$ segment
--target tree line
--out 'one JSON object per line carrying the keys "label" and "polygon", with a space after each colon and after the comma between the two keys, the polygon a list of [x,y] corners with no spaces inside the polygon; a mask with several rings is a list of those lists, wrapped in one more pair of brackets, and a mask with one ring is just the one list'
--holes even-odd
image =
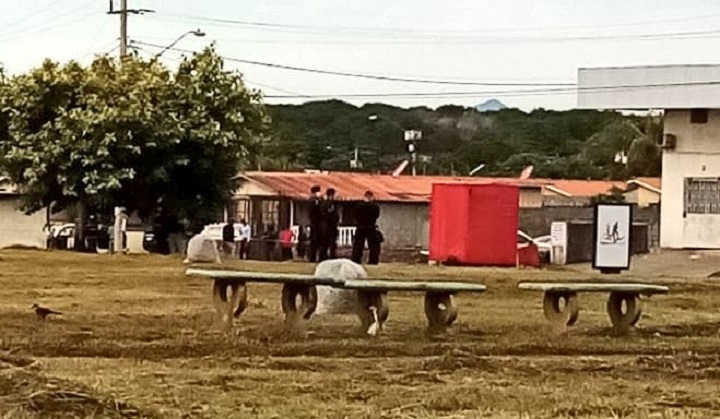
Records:
{"label": "tree line", "polygon": [[[661,150],[658,144],[662,135],[662,120],[657,117],[624,116],[619,112],[584,110],[556,111],[541,109],[525,112],[514,108],[481,113],[472,108],[449,105],[434,110],[424,107],[406,109],[380,104],[370,104],[360,107],[336,100],[300,104],[267,106],[274,125],[272,140],[263,151],[259,166],[264,169],[287,170],[306,168],[333,170],[356,170],[388,173],[408,156],[402,130],[421,130],[424,136],[417,142],[418,169],[421,173],[437,175],[465,175],[481,164],[486,165],[477,175],[494,176],[516,176],[528,165],[534,165],[534,175],[538,177],[580,179],[622,179],[639,176],[659,176],[661,169]],[[350,164],[357,149],[361,167],[352,168]]]}

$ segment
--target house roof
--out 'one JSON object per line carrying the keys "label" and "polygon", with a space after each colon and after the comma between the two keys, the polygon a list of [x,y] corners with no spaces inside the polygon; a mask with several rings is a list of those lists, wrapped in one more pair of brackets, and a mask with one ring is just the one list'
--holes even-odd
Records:
{"label": "house roof", "polygon": [[485,178],[477,177],[423,176],[398,176],[345,172],[322,172],[318,171],[296,172],[264,172],[252,171],[241,173],[239,177],[247,179],[281,196],[297,199],[305,199],[313,185],[319,185],[324,190],[331,187],[338,191],[338,199],[349,200],[361,200],[366,190],[373,191],[377,200],[388,202],[429,202],[433,183],[465,183],[484,184],[497,183],[517,185],[522,188],[543,188],[544,195],[556,194],[570,198],[587,198],[609,193],[614,187],[624,191],[635,185],[660,192],[660,178],[641,177],[627,182],[622,181],[550,179]]}
{"label": "house roof", "polygon": [[362,200],[364,194],[368,189],[373,192],[376,200],[386,202],[411,202],[423,203],[431,201],[432,185],[436,183],[461,183],[484,184],[500,183],[517,185],[522,188],[541,189],[546,182],[545,180],[521,180],[513,178],[486,178],[464,177],[430,176],[397,176],[360,173],[337,172],[245,172],[237,176],[252,181],[281,196],[297,199],[305,199],[309,194],[310,188],[314,185],[319,185],[324,191],[328,188],[335,188],[338,194],[338,199],[347,200]]}
{"label": "house roof", "polygon": [[592,197],[608,193],[615,187],[624,191],[626,188],[626,183],[622,181],[587,180],[547,180],[548,184],[546,190],[556,194],[568,197],[579,197],[583,198]]}
{"label": "house roof", "polygon": [[628,190],[634,187],[640,187],[660,194],[662,189],[661,178],[644,177],[640,177],[628,181]]}

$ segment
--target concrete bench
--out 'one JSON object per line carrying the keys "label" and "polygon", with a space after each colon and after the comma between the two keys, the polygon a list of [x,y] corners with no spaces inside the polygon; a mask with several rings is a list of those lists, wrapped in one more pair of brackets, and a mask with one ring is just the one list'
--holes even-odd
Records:
{"label": "concrete bench", "polygon": [[[543,308],[545,316],[552,324],[562,328],[575,324],[579,315],[578,292],[603,292],[610,293],[606,308],[612,324],[617,331],[624,332],[635,326],[639,320],[642,312],[639,299],[641,295],[650,297],[655,294],[664,294],[669,292],[669,287],[653,284],[597,282],[598,283],[568,282],[524,282],[518,284],[518,288],[522,290],[544,292]],[[563,300],[565,307],[560,307]]]}
{"label": "concrete bench", "polygon": [[342,288],[356,290],[358,294],[358,315],[365,330],[372,335],[373,325],[380,330],[389,316],[389,305],[387,295],[389,291],[400,291],[425,292],[424,309],[428,323],[428,331],[432,333],[442,332],[454,323],[458,315],[458,311],[453,301],[453,295],[462,292],[482,293],[487,290],[484,285],[468,283],[437,281],[403,281],[383,279],[353,279],[344,281],[343,285],[335,285]]}
{"label": "concrete bench", "polygon": [[[231,327],[232,317],[239,317],[247,307],[247,282],[283,284],[281,299],[282,308],[285,315],[286,322],[293,324],[301,319],[309,319],[315,311],[317,304],[317,296],[316,285],[336,286],[344,281],[330,278],[318,278],[312,275],[292,274],[264,273],[239,271],[188,269],[185,275],[205,277],[213,280],[213,302],[216,313],[216,324],[226,328]],[[296,302],[300,298],[300,303]]]}
{"label": "concrete bench", "polygon": [[[485,285],[453,282],[414,282],[383,279],[339,279],[316,277],[312,275],[266,273],[218,270],[188,269],[186,275],[205,277],[213,280],[213,302],[216,313],[216,324],[226,328],[231,326],[233,317],[239,317],[247,307],[247,282],[283,284],[281,301],[286,323],[292,327],[300,320],[308,320],[317,308],[317,291],[316,286],[321,285],[357,291],[357,313],[365,330],[381,329],[389,315],[389,305],[387,295],[389,291],[416,291],[425,292],[425,313],[428,320],[428,331],[438,332],[443,331],[457,319],[458,312],[453,302],[452,296],[460,292],[485,292]],[[296,303],[299,296],[300,304]]]}

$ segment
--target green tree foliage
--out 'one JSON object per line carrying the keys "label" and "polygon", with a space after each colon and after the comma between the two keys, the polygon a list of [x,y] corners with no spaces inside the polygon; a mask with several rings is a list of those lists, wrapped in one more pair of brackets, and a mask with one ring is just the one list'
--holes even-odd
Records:
{"label": "green tree foliage", "polygon": [[[423,131],[423,139],[418,144],[418,153],[427,159],[418,170],[433,174],[465,174],[483,162],[486,166],[478,175],[516,176],[528,165],[534,165],[534,177],[604,179],[641,175],[656,176],[660,173],[659,161],[660,151],[650,143],[662,129],[658,121],[624,116],[620,113],[584,110],[556,111],[538,109],[528,113],[515,109],[507,109],[495,112],[478,112],[473,109],[450,105],[441,107],[434,111],[427,108],[404,109],[388,105],[374,104],[356,107],[341,101],[333,100],[294,105],[268,106],[274,125],[274,133],[263,169],[291,170],[304,167],[331,170],[351,170],[350,163],[357,146],[363,166],[358,170],[390,172],[407,157],[402,130],[419,129]],[[629,156],[627,165],[614,160],[618,153]],[[378,119],[368,120],[369,115],[377,115]]]}
{"label": "green tree foliage", "polygon": [[[30,72],[9,78],[0,91],[0,129],[4,120],[7,126],[5,137],[0,144],[1,168],[23,191],[23,210],[33,212],[49,206],[55,211],[77,204],[82,221],[88,210],[108,210],[115,205],[123,205],[147,215],[160,203],[178,215],[198,216],[221,207],[233,188],[232,176],[256,157],[268,123],[259,93],[246,89],[239,74],[224,69],[222,60],[211,47],[184,60],[174,74],[156,61],[127,58],[121,63],[107,57],[98,57],[88,68],[73,62],[62,65],[49,61]],[[188,214],[177,214],[180,209]]]}

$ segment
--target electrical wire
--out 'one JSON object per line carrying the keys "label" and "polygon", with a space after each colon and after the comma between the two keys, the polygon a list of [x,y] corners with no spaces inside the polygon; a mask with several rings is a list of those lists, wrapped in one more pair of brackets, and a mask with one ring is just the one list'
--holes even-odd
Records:
{"label": "electrical wire", "polygon": [[434,36],[452,34],[475,34],[479,33],[526,32],[536,33],[542,31],[552,31],[582,29],[624,27],[628,27],[693,21],[700,20],[710,20],[720,18],[720,14],[710,15],[699,15],[680,18],[672,18],[648,21],[587,25],[559,26],[555,27],[491,28],[476,30],[458,30],[424,31],[413,28],[397,28],[330,26],[289,24],[253,21],[229,19],[187,14],[167,14],[168,18],[199,21],[207,23],[213,23],[225,25],[241,26],[261,28],[306,30],[329,32],[333,34],[340,32],[376,33],[395,34],[405,35],[410,34],[424,34]]}
{"label": "electrical wire", "polygon": [[[23,31],[8,35],[8,34],[0,36],[0,41],[7,41],[16,39],[48,32],[61,27],[66,26],[95,15],[99,15],[101,13],[94,11],[88,11],[84,14],[78,16],[74,16],[71,20],[59,21],[63,18],[68,16],[75,15],[79,12],[87,8],[96,2],[90,1],[77,8],[56,16],[47,21],[30,28],[27,28]],[[47,24],[51,22],[56,22],[52,26]]]}
{"label": "electrical wire", "polygon": [[310,95],[299,96],[289,95],[266,95],[265,98],[278,99],[317,99],[344,98],[348,99],[369,98],[379,99],[386,98],[403,99],[416,98],[426,98],[439,99],[462,98],[484,96],[507,97],[523,97],[576,94],[582,93],[626,92],[638,89],[669,87],[698,86],[711,86],[720,85],[720,81],[708,81],[706,82],[691,82],[633,85],[626,85],[591,87],[515,90],[459,92],[432,92],[410,93],[346,94]]}
{"label": "electrical wire", "polygon": [[[713,81],[643,84],[588,87],[580,87],[575,84],[570,87],[555,87],[546,84],[544,88],[523,90],[477,91],[453,92],[428,92],[361,94],[333,94],[311,95],[266,95],[265,97],[271,99],[347,98],[450,98],[484,96],[536,96],[574,94],[581,92],[607,92],[630,91],[642,88],[652,88],[686,86],[709,86],[720,85],[720,80]],[[307,71],[310,69],[300,69],[296,67],[265,63],[224,56],[225,61],[258,65],[287,70],[302,71]],[[367,76],[359,73],[350,73],[334,72],[323,70],[313,70],[315,73],[365,78]],[[388,77],[384,77],[379,80],[388,81],[397,81],[406,82],[411,80],[415,82],[432,82],[428,80],[412,79],[400,79]],[[133,42],[154,48],[164,48],[164,47],[139,41]],[[185,53],[194,53],[192,51],[176,48],[170,48],[170,50]],[[375,79],[381,76],[369,76],[369,78]],[[487,85],[482,82],[476,85]],[[510,85],[517,87],[521,85]]]}
{"label": "electrical wire", "polygon": [[[308,68],[256,61],[237,58],[233,58],[225,57],[229,61],[293,71],[329,75],[377,80],[382,81],[412,83],[441,85],[491,86],[519,87],[528,86],[574,86],[576,83],[551,83],[519,82],[492,82],[470,81],[434,80],[415,78],[409,78],[359,73],[334,71]],[[140,41],[134,41],[135,43],[153,48],[165,48],[164,46]],[[194,51],[177,48],[170,48],[170,50],[186,53],[193,53]]]}
{"label": "electrical wire", "polygon": [[30,12],[16,19],[6,23],[2,23],[1,26],[5,29],[11,28],[19,23],[23,22],[41,14],[48,11],[59,4],[59,2],[55,0],[49,0],[44,3],[39,7],[34,9]]}

